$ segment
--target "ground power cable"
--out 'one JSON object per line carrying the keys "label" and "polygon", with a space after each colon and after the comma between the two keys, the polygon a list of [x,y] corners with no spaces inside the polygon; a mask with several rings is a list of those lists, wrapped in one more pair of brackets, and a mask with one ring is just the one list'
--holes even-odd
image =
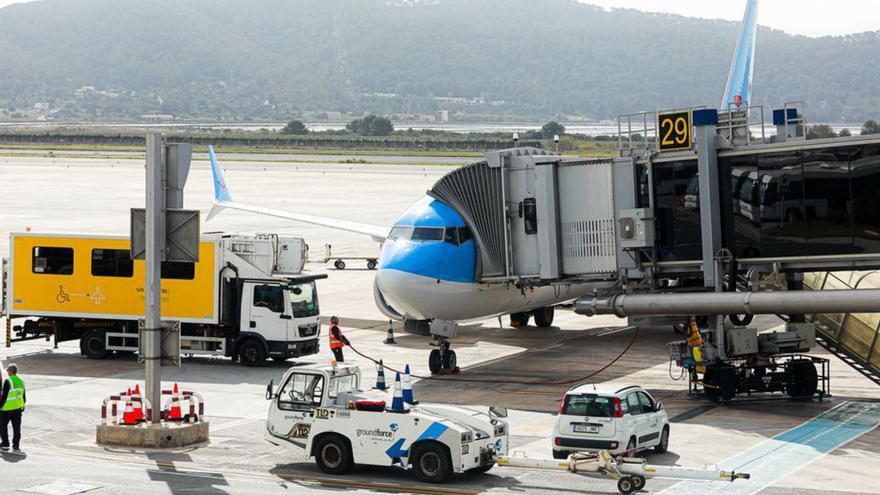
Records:
{"label": "ground power cable", "polygon": [[[501,380],[472,378],[460,378],[447,375],[435,376],[426,376],[410,374],[411,377],[417,378],[423,380],[429,380],[459,382],[469,383],[530,385],[539,386],[550,386],[569,385],[587,380],[603,372],[612,366],[624,356],[630,349],[636,341],[639,335],[639,329],[637,326],[632,337],[624,349],[612,360],[597,370],[587,375],[566,380],[554,381]],[[378,360],[363,353],[353,346],[349,344],[349,348],[359,356],[372,362],[376,365],[380,365],[385,369],[392,372],[403,374],[403,372],[399,370],[386,365]]]}

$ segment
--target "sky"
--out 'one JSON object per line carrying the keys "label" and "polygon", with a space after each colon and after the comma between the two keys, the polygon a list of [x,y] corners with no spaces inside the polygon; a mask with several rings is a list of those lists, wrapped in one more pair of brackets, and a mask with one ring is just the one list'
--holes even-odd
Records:
{"label": "sky", "polygon": [[[794,34],[809,36],[841,35],[867,31],[880,30],[880,0],[760,0],[759,24]],[[715,18],[739,21],[742,17],[746,0],[578,0],[584,3],[594,4],[607,8],[632,8],[645,11],[674,13],[690,17]],[[0,7],[10,4],[29,0],[0,0]]]}
{"label": "sky", "polygon": [[[842,35],[860,32],[880,30],[880,1],[876,0],[759,0],[759,24],[789,33],[815,37],[829,35]],[[746,0],[578,0],[584,3],[599,5],[606,8],[632,8],[645,11],[674,13],[686,16],[740,21],[743,17]]]}

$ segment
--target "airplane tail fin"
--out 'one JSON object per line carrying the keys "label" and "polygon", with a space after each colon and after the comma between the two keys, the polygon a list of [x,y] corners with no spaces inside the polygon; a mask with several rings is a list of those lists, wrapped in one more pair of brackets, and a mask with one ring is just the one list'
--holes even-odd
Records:
{"label": "airplane tail fin", "polygon": [[721,110],[726,110],[732,105],[737,108],[744,104],[751,104],[752,83],[754,71],[755,50],[757,30],[758,6],[758,0],[747,0],[747,5],[729,74],[721,106]]}
{"label": "airplane tail fin", "polygon": [[225,208],[224,203],[230,203],[233,201],[229,190],[227,186],[220,168],[217,161],[213,146],[209,146],[208,150],[210,158],[214,189],[214,204],[207,217],[206,221],[210,220]]}

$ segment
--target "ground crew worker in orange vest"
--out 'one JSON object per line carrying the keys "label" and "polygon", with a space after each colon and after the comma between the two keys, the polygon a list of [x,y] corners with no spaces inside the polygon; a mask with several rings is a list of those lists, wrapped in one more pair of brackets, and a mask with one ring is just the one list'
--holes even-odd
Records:
{"label": "ground crew worker in orange vest", "polygon": [[332,316],[330,320],[330,329],[328,333],[331,351],[332,351],[337,362],[340,363],[344,362],[343,347],[350,344],[347,338],[342,333],[338,325],[339,320],[336,316]]}

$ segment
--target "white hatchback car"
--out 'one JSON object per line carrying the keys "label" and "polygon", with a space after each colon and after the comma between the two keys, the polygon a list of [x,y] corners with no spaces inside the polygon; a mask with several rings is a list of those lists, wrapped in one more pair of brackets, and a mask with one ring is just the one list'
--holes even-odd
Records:
{"label": "white hatchback car", "polygon": [[660,402],[655,401],[641,386],[607,383],[582,385],[569,390],[563,398],[552,439],[553,458],[563,459],[573,452],[606,450],[613,454],[646,449],[652,447],[660,454],[667,450],[670,430],[668,417]]}

